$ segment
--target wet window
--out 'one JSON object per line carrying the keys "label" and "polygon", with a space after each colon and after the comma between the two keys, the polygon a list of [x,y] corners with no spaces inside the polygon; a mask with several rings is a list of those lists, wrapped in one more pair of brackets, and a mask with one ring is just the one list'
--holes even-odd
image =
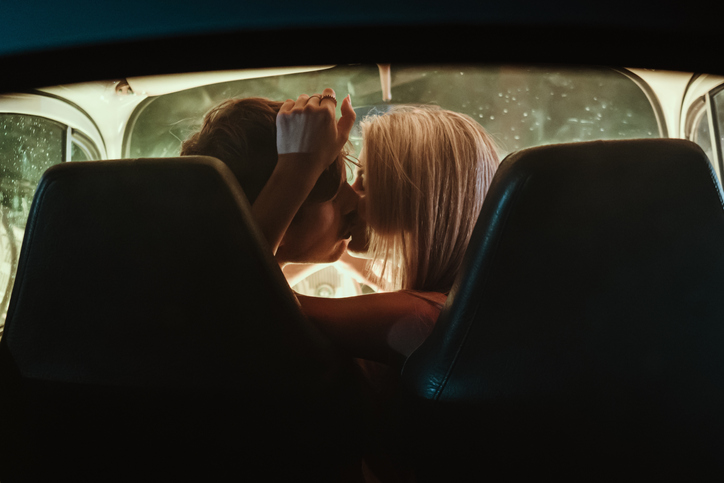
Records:
{"label": "wet window", "polygon": [[64,160],[64,149],[66,126],[44,118],[15,114],[0,114],[0,279],[0,326],[4,323],[5,314],[17,266],[17,261],[27,218],[36,186],[42,174],[47,168]]}
{"label": "wet window", "polygon": [[[0,334],[4,323],[9,299],[16,272],[19,253],[30,208],[37,185],[44,171],[54,165],[62,162],[69,158],[76,160],[85,160],[99,157],[97,149],[90,139],[80,133],[72,131],[64,124],[42,117],[19,114],[10,114],[0,113]],[[70,153],[68,153],[67,139],[70,134],[71,140]]]}
{"label": "wet window", "polygon": [[654,112],[646,96],[632,80],[619,72],[609,69],[560,69],[501,67],[490,68],[462,67],[428,70],[418,68],[392,69],[392,101],[396,103],[415,103],[436,104],[447,109],[465,113],[477,120],[496,140],[502,155],[524,148],[545,144],[611,139],[659,137],[660,133]]}
{"label": "wet window", "polygon": [[326,87],[332,87],[340,98],[350,94],[360,119],[370,112],[383,112],[390,104],[409,103],[435,104],[447,109],[465,113],[477,120],[497,141],[502,155],[519,149],[544,144],[609,139],[660,137],[658,123],[652,107],[642,90],[629,78],[620,72],[607,68],[568,69],[564,68],[531,68],[500,66],[391,66],[391,100],[383,102],[379,70],[376,65],[366,66],[337,66],[332,69],[273,77],[242,80],[195,88],[150,99],[134,112],[135,122],[126,153],[127,157],[164,156],[177,156],[182,141],[197,128],[204,113],[215,104],[230,97],[262,96],[277,100],[295,98],[301,93],[315,93]]}

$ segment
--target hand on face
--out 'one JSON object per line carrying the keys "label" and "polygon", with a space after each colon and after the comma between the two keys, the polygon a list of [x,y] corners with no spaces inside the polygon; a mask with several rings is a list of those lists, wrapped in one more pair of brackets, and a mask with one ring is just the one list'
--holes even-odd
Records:
{"label": "hand on face", "polygon": [[341,109],[342,117],[335,123],[335,109],[336,103],[335,94],[332,89],[328,88],[321,93],[310,96],[304,94],[300,95],[296,101],[289,99],[282,105],[276,119],[277,131],[277,148],[280,160],[288,156],[304,155],[310,159],[309,167],[313,173],[319,174],[331,164],[337,157],[347,141],[356,117],[348,95],[342,102]]}

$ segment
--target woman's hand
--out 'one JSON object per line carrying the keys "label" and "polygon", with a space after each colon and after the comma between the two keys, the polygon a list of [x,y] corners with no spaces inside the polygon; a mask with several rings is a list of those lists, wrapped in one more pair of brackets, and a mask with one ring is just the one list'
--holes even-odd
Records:
{"label": "woman's hand", "polygon": [[277,129],[277,148],[280,162],[293,158],[297,159],[301,157],[308,158],[308,163],[304,166],[312,176],[317,176],[335,160],[347,141],[355,120],[355,114],[348,95],[341,103],[341,118],[335,122],[335,112],[336,102],[334,90],[327,88],[322,93],[311,96],[301,94],[296,101],[289,99],[282,105],[276,119]]}

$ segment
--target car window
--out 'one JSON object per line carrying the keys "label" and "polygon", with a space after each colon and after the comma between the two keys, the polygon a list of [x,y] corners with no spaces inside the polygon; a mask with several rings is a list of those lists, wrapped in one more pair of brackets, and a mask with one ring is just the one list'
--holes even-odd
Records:
{"label": "car window", "polygon": [[32,200],[38,183],[44,171],[54,165],[69,159],[76,160],[99,159],[98,150],[89,138],[61,123],[44,117],[22,114],[0,113],[0,333],[4,322],[17,267],[19,253]]}

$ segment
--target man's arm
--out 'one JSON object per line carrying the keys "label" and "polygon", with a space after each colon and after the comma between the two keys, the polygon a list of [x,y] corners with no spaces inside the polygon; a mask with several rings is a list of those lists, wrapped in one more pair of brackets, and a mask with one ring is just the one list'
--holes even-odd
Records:
{"label": "man's arm", "polygon": [[[297,212],[311,191],[320,175],[337,157],[347,141],[355,119],[355,115],[348,95],[341,104],[342,117],[335,123],[335,108],[334,101],[317,95],[313,96],[301,95],[296,101],[288,100],[283,104],[277,116],[277,138],[278,162],[269,180],[262,190],[252,206],[252,213],[275,254],[288,227]],[[323,96],[334,96],[333,89],[324,89]]]}

